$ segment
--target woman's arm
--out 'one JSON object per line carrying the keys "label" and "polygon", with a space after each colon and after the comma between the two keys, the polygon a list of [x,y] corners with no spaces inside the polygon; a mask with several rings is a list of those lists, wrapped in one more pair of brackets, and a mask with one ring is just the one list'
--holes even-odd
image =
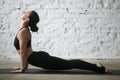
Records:
{"label": "woman's arm", "polygon": [[25,28],[23,28],[20,32],[18,36],[20,47],[20,51],[21,65],[21,70],[24,71],[26,70],[28,65],[27,58],[26,48],[28,39],[28,30]]}
{"label": "woman's arm", "polygon": [[29,36],[28,38],[29,33],[28,35],[28,30],[25,28],[23,28],[23,29],[19,31],[18,36],[20,49],[19,51],[21,62],[21,67],[15,70],[14,72],[23,72],[27,69],[28,65],[27,58],[28,58],[28,54],[26,53],[26,49],[27,43]]}

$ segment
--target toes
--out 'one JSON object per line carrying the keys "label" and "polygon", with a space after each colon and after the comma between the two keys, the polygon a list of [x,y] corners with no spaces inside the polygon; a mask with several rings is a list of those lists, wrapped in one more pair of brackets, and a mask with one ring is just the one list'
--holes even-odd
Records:
{"label": "toes", "polygon": [[109,74],[112,73],[112,70],[108,69],[107,68],[105,72]]}
{"label": "toes", "polygon": [[[105,68],[105,73],[111,74],[112,72],[112,70]],[[102,69],[103,65],[100,63],[95,64],[98,65],[96,66],[100,68],[101,67]]]}

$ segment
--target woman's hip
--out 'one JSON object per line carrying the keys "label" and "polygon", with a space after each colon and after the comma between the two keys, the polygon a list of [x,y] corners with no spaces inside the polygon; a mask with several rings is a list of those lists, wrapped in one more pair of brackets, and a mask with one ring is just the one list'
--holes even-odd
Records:
{"label": "woman's hip", "polygon": [[47,59],[47,58],[51,56],[46,52],[44,51],[33,51],[32,53],[28,58],[28,62],[29,62],[33,61],[31,62],[36,61],[43,61]]}

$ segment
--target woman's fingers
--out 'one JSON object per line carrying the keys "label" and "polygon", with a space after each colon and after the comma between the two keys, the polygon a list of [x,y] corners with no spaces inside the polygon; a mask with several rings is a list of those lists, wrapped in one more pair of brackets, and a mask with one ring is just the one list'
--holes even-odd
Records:
{"label": "woman's fingers", "polygon": [[14,70],[10,72],[17,73],[22,73],[24,72],[20,69],[21,70]]}
{"label": "woman's fingers", "polygon": [[20,70],[22,68],[15,67],[17,68],[12,68],[15,70]]}

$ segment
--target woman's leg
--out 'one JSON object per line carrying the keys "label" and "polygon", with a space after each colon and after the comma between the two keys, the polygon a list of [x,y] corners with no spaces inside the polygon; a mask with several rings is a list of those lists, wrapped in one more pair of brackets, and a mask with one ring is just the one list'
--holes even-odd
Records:
{"label": "woman's leg", "polygon": [[52,56],[50,56],[47,62],[48,62],[47,65],[46,69],[60,70],[62,70],[75,69],[73,68],[80,69],[89,70],[101,73],[104,73],[105,72],[105,68],[102,66],[103,67],[99,67],[95,64],[89,63],[85,61],[76,59],[77,60],[67,60]]}
{"label": "woman's leg", "polygon": [[76,68],[79,69],[89,70],[97,72],[104,73],[105,72],[105,68],[103,67],[99,67],[95,64],[90,63],[80,60],[67,60],[52,56],[51,57],[48,53],[41,51],[39,52],[35,52],[29,57],[28,62],[33,65],[39,67],[41,67],[45,69],[58,70],[64,70]]}

